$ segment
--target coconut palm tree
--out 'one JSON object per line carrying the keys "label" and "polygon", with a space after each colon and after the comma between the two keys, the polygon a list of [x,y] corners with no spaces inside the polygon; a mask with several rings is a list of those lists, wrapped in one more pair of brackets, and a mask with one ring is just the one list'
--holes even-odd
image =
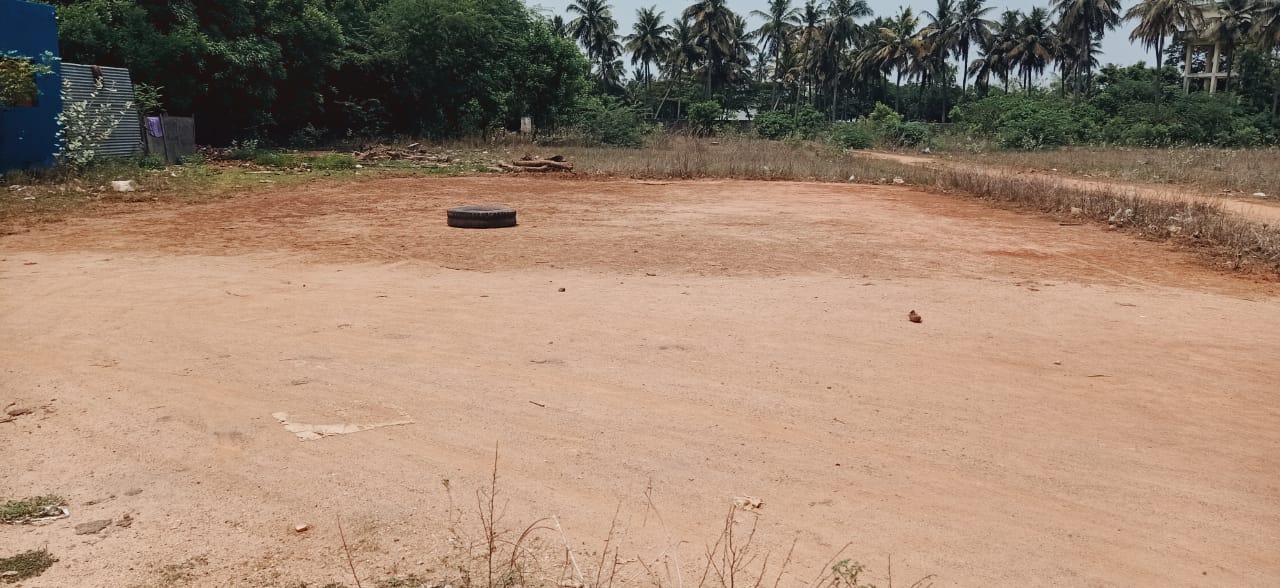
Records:
{"label": "coconut palm tree", "polygon": [[873,12],[866,0],[831,0],[827,7],[826,36],[829,47],[842,51],[854,43],[862,31],[855,20],[871,16]]}
{"label": "coconut palm tree", "polygon": [[1223,0],[1217,4],[1218,16],[1209,22],[1204,36],[1222,45],[1226,54],[1226,84],[1228,89],[1232,89],[1232,78],[1235,61],[1236,47],[1252,33],[1258,12],[1258,5],[1252,0]]}
{"label": "coconut palm tree", "polygon": [[565,38],[569,38],[570,36],[567,24],[562,15],[554,15],[550,21],[550,26],[552,34],[558,37]]}
{"label": "coconut palm tree", "polygon": [[714,86],[728,82],[728,63],[735,50],[733,42],[737,22],[736,15],[728,8],[727,0],[699,0],[684,10],[683,17],[689,21],[695,44],[700,50],[702,68],[706,83],[706,97],[711,97]]}
{"label": "coconut palm tree", "polygon": [[1092,52],[1093,41],[1100,39],[1105,32],[1113,29],[1119,24],[1121,17],[1121,7],[1120,0],[1053,0],[1053,9],[1058,13],[1058,26],[1062,34],[1083,50],[1081,62],[1084,66],[1082,79],[1077,75],[1076,96],[1080,94],[1080,82],[1089,83],[1091,79],[1092,68],[1089,64],[1094,60]]}
{"label": "coconut palm tree", "polygon": [[663,13],[655,7],[637,9],[637,20],[633,27],[633,33],[622,39],[626,42],[625,49],[632,54],[631,62],[633,66],[639,64],[643,75],[645,87],[649,86],[653,80],[651,65],[658,62],[671,51],[670,40],[667,36],[670,31],[670,26],[663,23]]}
{"label": "coconut palm tree", "polygon": [[1155,80],[1157,103],[1161,100],[1162,88],[1160,82],[1160,72],[1162,68],[1165,45],[1167,39],[1180,32],[1199,30],[1203,24],[1202,11],[1190,0],[1142,0],[1125,12],[1124,19],[1139,21],[1129,36],[1130,41],[1141,43],[1144,48],[1155,50],[1156,69]]}
{"label": "coconut palm tree", "polygon": [[687,20],[680,18],[674,18],[672,22],[669,35],[670,49],[664,65],[667,75],[672,78],[679,79],[691,74],[696,63],[701,59],[699,51],[695,44],[692,30]]}
{"label": "coconut palm tree", "polygon": [[973,43],[980,43],[991,34],[991,28],[994,23],[987,19],[987,14],[994,8],[984,6],[985,0],[960,0],[955,15],[956,50],[961,54],[963,61],[963,72],[962,90],[967,91],[970,51]]}
{"label": "coconut palm tree", "polygon": [[613,58],[599,65],[595,69],[595,76],[598,89],[602,92],[610,94],[620,92],[623,88],[624,65],[621,59]]}
{"label": "coconut palm tree", "polygon": [[1010,76],[1015,66],[1011,56],[1019,38],[1021,24],[1025,17],[1019,10],[1004,10],[988,37],[978,39],[981,58],[970,67],[970,73],[980,80],[988,89],[991,76],[999,77],[1002,81],[1005,94],[1009,91]]}
{"label": "coconut palm tree", "polygon": [[1043,72],[1054,57],[1054,49],[1055,41],[1047,10],[1036,6],[1022,20],[1018,26],[1018,32],[1009,51],[1008,56],[1012,64],[1017,67],[1024,82],[1025,91],[1029,94],[1032,87],[1032,76]]}
{"label": "coconut palm tree", "polygon": [[752,33],[756,39],[760,39],[760,51],[771,60],[774,70],[773,80],[780,80],[784,72],[779,69],[778,65],[782,58],[782,52],[789,50],[790,41],[797,24],[799,12],[792,5],[791,0],[770,0],[767,11],[754,10],[749,14],[765,22]]}
{"label": "coconut palm tree", "polygon": [[[794,77],[800,80],[811,101],[815,98],[815,89],[820,78],[826,43],[821,11],[813,0],[808,0],[801,14],[794,43]],[[796,99],[799,100],[799,92]]]}
{"label": "coconut palm tree", "polygon": [[903,74],[909,71],[912,58],[917,52],[917,29],[919,22],[909,7],[901,7],[898,15],[891,21],[890,26],[882,27],[877,31],[877,36],[867,48],[863,58],[864,62],[887,74],[891,71],[896,71],[895,110],[900,110],[901,87]]}
{"label": "coconut palm tree", "polygon": [[1055,27],[1053,31],[1054,39],[1053,49],[1054,53],[1053,61],[1056,62],[1061,75],[1061,92],[1065,98],[1069,80],[1073,81],[1072,87],[1079,86],[1080,78],[1085,71],[1095,69],[1100,65],[1097,56],[1101,51],[1101,41],[1097,39],[1093,40],[1087,48],[1077,44],[1076,39],[1065,35]]}
{"label": "coconut palm tree", "polygon": [[945,123],[946,110],[949,99],[948,93],[950,69],[946,63],[950,56],[958,53],[958,31],[956,25],[956,5],[954,0],[937,0],[934,11],[924,11],[923,15],[930,21],[920,32],[918,45],[919,63],[917,67],[922,77],[922,94],[924,87],[932,85],[935,80],[941,80],[943,92],[943,119]]}
{"label": "coconut palm tree", "polygon": [[566,9],[569,13],[578,15],[569,25],[569,34],[582,45],[588,56],[602,71],[607,69],[622,51],[616,38],[617,22],[611,15],[611,5],[604,0],[574,0]]}
{"label": "coconut palm tree", "polygon": [[[1255,29],[1258,42],[1261,47],[1267,50],[1274,51],[1280,46],[1280,0],[1265,0],[1258,3]],[[1273,91],[1272,112],[1273,116],[1280,112],[1280,79],[1275,79],[1273,83]]]}
{"label": "coconut palm tree", "polygon": [[843,71],[842,63],[849,48],[858,41],[863,31],[856,21],[860,18],[872,16],[872,10],[865,0],[831,0],[826,9],[827,15],[824,34],[826,45],[822,53],[822,67],[831,87],[831,116],[834,121],[838,116],[838,102],[840,83]]}

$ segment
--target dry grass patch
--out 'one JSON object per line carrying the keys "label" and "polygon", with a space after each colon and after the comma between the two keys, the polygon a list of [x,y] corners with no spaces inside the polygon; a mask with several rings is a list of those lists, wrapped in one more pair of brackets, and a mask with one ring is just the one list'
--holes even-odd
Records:
{"label": "dry grass patch", "polygon": [[1247,194],[1262,192],[1269,198],[1280,198],[1280,149],[1226,149],[1207,147],[1143,148],[1115,147],[1074,147],[1065,149],[1026,152],[998,151],[975,153],[956,151],[945,153],[947,159],[1013,167],[1021,169],[1054,170],[1066,174],[1139,183],[1168,184],[1193,187],[1206,192],[1230,191]]}

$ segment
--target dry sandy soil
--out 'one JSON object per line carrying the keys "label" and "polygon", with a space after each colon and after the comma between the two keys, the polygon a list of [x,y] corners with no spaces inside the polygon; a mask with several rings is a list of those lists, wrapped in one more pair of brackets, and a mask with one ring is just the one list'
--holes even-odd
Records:
{"label": "dry sandy soil", "polygon": [[[0,556],[45,546],[61,561],[27,586],[298,586],[351,581],[336,523],[339,514],[364,586],[396,573],[444,579],[451,525],[475,538],[475,490],[486,483],[496,443],[506,527],[557,514],[579,560],[589,569],[618,510],[616,539],[626,557],[679,559],[690,587],[734,497],[762,498],[755,544],[776,568],[794,540],[795,553],[781,586],[804,585],[839,551],[872,567],[868,579],[884,586],[890,556],[896,586],[935,573],[937,586],[1280,586],[1280,305],[1276,285],[1206,270],[1191,255],[1091,226],[1070,226],[905,187],[798,183],[577,181],[501,177],[344,182],[262,192],[202,205],[131,204],[0,239],[0,402],[44,408],[0,426],[0,498],[55,492],[69,498],[72,517],[44,526],[0,526]],[[468,232],[443,225],[446,206],[497,201],[519,207],[521,227]],[[283,411],[294,424],[394,425],[305,442],[272,416]],[[76,524],[127,515],[133,524],[77,536]],[[634,563],[620,579],[644,583]],[[559,533],[544,533],[544,548],[561,544]],[[450,525],[451,493],[463,522]]]}

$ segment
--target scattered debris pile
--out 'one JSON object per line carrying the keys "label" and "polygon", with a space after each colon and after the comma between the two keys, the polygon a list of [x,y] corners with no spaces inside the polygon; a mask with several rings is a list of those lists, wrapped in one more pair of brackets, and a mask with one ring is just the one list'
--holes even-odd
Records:
{"label": "scattered debris pile", "polygon": [[353,155],[358,162],[407,161],[426,163],[451,163],[453,159],[450,155],[430,152],[422,148],[420,143],[413,143],[401,148],[390,146],[376,146],[363,151],[356,151]]}

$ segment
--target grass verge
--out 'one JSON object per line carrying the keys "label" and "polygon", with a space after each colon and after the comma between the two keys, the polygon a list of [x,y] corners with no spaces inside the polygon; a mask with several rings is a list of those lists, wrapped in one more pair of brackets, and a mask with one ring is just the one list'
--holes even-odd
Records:
{"label": "grass verge", "polygon": [[1217,267],[1280,276],[1280,227],[1229,214],[1217,205],[1201,201],[1181,201],[1142,197],[1126,187],[1088,187],[1048,176],[1020,175],[987,169],[954,167],[934,168],[881,160],[877,166],[912,182],[957,192],[1006,206],[1107,225],[1151,240],[1176,242],[1202,253]]}
{"label": "grass verge", "polygon": [[1056,172],[1094,179],[1105,179],[1137,183],[1185,186],[1206,192],[1230,192],[1250,195],[1261,192],[1269,199],[1280,198],[1280,149],[1226,149],[1206,147],[1146,148],[1118,147],[1071,147],[1062,149],[1035,151],[975,151],[961,148],[951,149],[938,149],[938,155],[950,160]]}

